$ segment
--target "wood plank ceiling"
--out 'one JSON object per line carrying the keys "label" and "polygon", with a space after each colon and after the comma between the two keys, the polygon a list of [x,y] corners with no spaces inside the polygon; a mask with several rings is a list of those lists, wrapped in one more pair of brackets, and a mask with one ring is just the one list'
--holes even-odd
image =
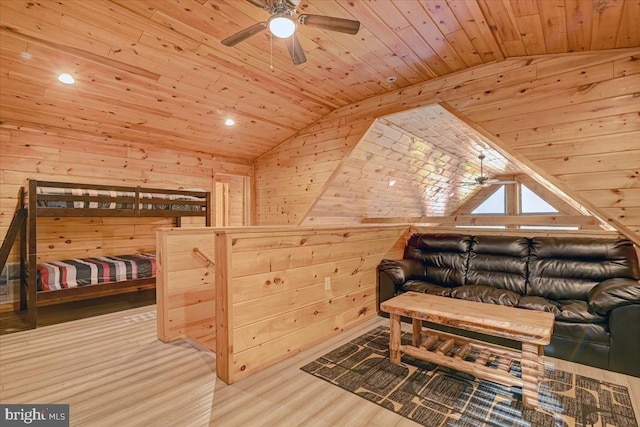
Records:
{"label": "wood plank ceiling", "polygon": [[430,216],[449,216],[473,194],[482,187],[474,180],[480,176],[480,162],[478,157],[481,153],[486,157],[483,174],[490,178],[511,179],[522,172],[516,165],[505,158],[471,128],[440,106],[432,105],[378,119],[345,159],[323,194],[316,202],[304,219],[305,224],[349,221],[360,222],[361,218],[383,217],[410,218]]}
{"label": "wood plank ceiling", "polygon": [[[247,1],[233,0],[9,0],[0,2],[0,100],[3,127],[22,126],[132,140],[170,147],[177,147],[246,160],[255,159],[326,114],[342,106],[448,74],[508,57],[620,48],[640,45],[640,32],[633,30],[634,18],[640,15],[639,1],[535,0],[502,1],[486,0],[365,1],[303,0],[298,11],[360,20],[362,29],[354,36],[301,26],[297,33],[308,59],[304,65],[293,65],[281,40],[271,40],[266,31],[229,49],[219,41],[247,26],[268,19],[268,13]],[[54,79],[62,71],[76,76],[77,84],[67,87]],[[230,116],[238,125],[226,128],[222,122]],[[391,84],[386,79],[393,76],[397,79]]]}
{"label": "wood plank ceiling", "polygon": [[[267,12],[244,0],[0,0],[0,127],[6,130],[21,129],[95,141],[101,138],[199,152],[245,163],[255,161],[292,138],[301,145],[317,123],[340,114],[345,108],[356,112],[356,127],[368,123],[357,114],[360,105],[372,106],[406,92],[420,98],[422,86],[437,94],[437,86],[446,87],[451,96],[459,88],[450,82],[477,80],[492,87],[508,87],[487,111],[474,108],[474,103],[483,102],[481,90],[472,88],[469,99],[453,100],[450,105],[510,144],[508,130],[515,126],[534,126],[534,119],[526,123],[500,115],[513,104],[522,110],[522,99],[512,99],[511,88],[529,81],[552,85],[543,78],[553,79],[555,54],[566,72],[580,72],[581,58],[571,67],[561,57],[573,52],[589,52],[640,47],[640,34],[635,23],[640,14],[640,0],[615,0],[301,0],[298,12],[358,19],[362,25],[356,36],[300,26],[296,33],[308,58],[306,64],[293,65],[284,43],[263,32],[230,48],[219,42],[242,29],[269,18]],[[623,172],[635,170],[625,181],[627,204],[619,208],[620,193],[607,194],[618,189],[612,182],[581,189],[580,173],[563,179],[557,159],[547,160],[545,148],[525,147],[519,158],[541,165],[576,191],[598,190],[593,206],[630,228],[640,242],[637,172],[632,165],[638,153],[631,133],[623,139],[631,152]],[[623,72],[607,63],[586,75],[596,83],[609,79],[629,100],[637,90],[637,49],[625,60]],[[422,137],[406,117],[377,122],[379,136],[397,132],[399,142],[408,146]],[[470,171],[477,173],[475,137],[469,137],[455,153],[463,162],[454,171],[457,181],[468,180]],[[509,69],[516,59],[526,62],[518,74],[481,77],[493,67]],[[415,213],[452,212],[453,202],[441,208],[434,192],[430,207]],[[488,164],[513,174],[522,170],[517,163],[502,163],[490,158]],[[63,71],[76,77],[76,85],[64,85],[55,79]],[[306,211],[313,218],[329,215],[313,200],[304,200],[317,211]],[[632,105],[624,110],[632,129],[637,121]],[[337,126],[353,126],[353,118],[344,113]],[[549,54],[541,64],[526,57]],[[236,120],[236,127],[224,126],[227,117]],[[332,185],[315,182],[315,186],[330,189]],[[434,182],[446,182],[444,171]],[[332,177],[333,167],[321,172]],[[359,174],[374,166],[364,164]],[[295,224],[305,219],[294,214]],[[272,173],[282,173],[279,164]]]}

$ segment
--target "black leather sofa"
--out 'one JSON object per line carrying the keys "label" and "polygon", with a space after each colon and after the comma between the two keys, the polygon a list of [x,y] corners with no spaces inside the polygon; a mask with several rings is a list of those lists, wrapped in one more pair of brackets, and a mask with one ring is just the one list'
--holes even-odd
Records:
{"label": "black leather sofa", "polygon": [[414,234],[407,242],[402,260],[383,260],[378,267],[379,289],[378,304],[401,292],[412,291],[481,302],[552,312],[556,319],[551,343],[545,347],[545,355],[640,377],[640,270],[637,253],[632,243],[625,239],[609,239],[495,236],[452,234]]}

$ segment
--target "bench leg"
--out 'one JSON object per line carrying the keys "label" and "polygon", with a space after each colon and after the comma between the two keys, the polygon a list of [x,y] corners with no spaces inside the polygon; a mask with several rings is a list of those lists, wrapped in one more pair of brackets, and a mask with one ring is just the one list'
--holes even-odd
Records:
{"label": "bench leg", "polygon": [[420,346],[422,342],[422,320],[414,318],[412,320],[413,329],[412,336],[412,345],[415,347],[420,347]]}
{"label": "bench leg", "polygon": [[390,314],[390,361],[395,364],[399,364],[401,359],[400,344],[401,346],[401,330],[400,315],[396,314]]}
{"label": "bench leg", "polygon": [[522,343],[522,352],[521,365],[523,388],[523,403],[525,407],[534,408],[538,407],[538,396],[540,380],[543,373],[543,347],[538,345]]}

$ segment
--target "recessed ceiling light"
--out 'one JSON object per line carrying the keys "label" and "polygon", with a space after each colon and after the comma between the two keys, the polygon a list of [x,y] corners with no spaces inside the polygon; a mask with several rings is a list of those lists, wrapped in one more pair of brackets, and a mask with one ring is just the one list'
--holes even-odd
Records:
{"label": "recessed ceiling light", "polygon": [[387,83],[395,83],[397,81],[397,77],[395,76],[389,76],[385,79]]}
{"label": "recessed ceiling light", "polygon": [[389,185],[390,187],[395,185],[396,183],[396,181],[395,180],[391,180],[389,183]]}
{"label": "recessed ceiling light", "polygon": [[225,123],[226,126],[232,126],[236,123],[235,122],[233,119],[229,118],[227,119],[226,119],[224,123]]}
{"label": "recessed ceiling light", "polygon": [[69,74],[65,73],[58,75],[58,80],[63,83],[66,84],[73,84],[75,83],[75,79]]}

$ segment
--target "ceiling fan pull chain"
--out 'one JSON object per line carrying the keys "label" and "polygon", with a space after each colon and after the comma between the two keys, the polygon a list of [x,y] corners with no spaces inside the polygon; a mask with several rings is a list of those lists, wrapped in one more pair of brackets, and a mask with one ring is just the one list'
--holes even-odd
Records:
{"label": "ceiling fan pull chain", "polygon": [[273,36],[274,35],[270,34],[270,68],[273,72],[274,69],[273,64]]}

